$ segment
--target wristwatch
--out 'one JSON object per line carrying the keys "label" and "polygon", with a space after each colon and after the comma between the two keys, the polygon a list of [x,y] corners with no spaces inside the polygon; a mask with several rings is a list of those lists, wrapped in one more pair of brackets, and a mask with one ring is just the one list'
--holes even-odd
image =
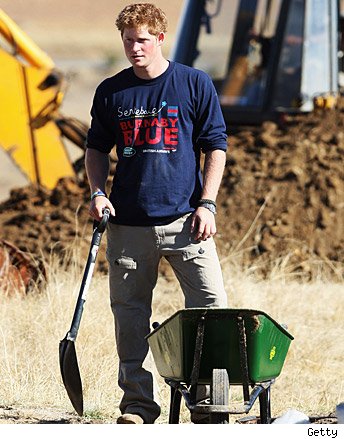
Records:
{"label": "wristwatch", "polygon": [[216,208],[216,204],[213,200],[207,199],[200,199],[197,206],[206,208],[209,210],[215,215],[217,214]]}

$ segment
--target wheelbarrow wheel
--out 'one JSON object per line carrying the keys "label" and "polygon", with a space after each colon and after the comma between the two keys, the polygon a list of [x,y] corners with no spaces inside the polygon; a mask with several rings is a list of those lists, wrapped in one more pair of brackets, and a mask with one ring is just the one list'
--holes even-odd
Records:
{"label": "wheelbarrow wheel", "polygon": [[[228,407],[229,403],[229,381],[228,374],[226,369],[214,369],[212,373],[211,392],[211,405],[222,405]],[[229,424],[229,413],[214,412],[210,414],[210,424]]]}

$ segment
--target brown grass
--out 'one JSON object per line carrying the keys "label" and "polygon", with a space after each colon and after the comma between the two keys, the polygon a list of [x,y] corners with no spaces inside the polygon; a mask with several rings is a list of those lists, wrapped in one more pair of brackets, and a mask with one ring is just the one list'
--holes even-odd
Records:
{"label": "brown grass", "polygon": [[[289,280],[280,263],[270,280],[258,281],[253,270],[248,271],[238,267],[229,256],[223,263],[223,270],[230,306],[234,308],[250,308],[263,310],[279,322],[288,324],[289,331],[295,338],[291,345],[282,373],[272,388],[272,406],[273,416],[277,416],[292,408],[303,411],[309,415],[327,415],[335,410],[336,404],[344,400],[344,374],[342,366],[344,357],[343,328],[341,311],[344,307],[343,284],[319,279],[311,283]],[[62,268],[53,256],[49,262],[49,281],[43,293],[29,295],[24,298],[18,294],[11,298],[0,297],[0,405],[18,407],[52,407],[70,414],[73,410],[62,383],[59,369],[58,352],[59,343],[69,328],[81,280],[80,262],[76,244],[71,250],[74,254],[75,266]],[[122,394],[117,385],[117,361],[114,337],[113,319],[109,304],[107,277],[95,272],[88,296],[76,345],[80,369],[84,387],[85,415],[91,419],[97,418],[104,422],[112,422],[119,415],[118,404]],[[154,296],[152,321],[161,322],[183,306],[182,294],[177,283],[160,277]],[[157,376],[162,413],[158,423],[166,423],[168,418],[169,389],[161,378]],[[189,422],[189,412],[182,407],[182,422]],[[249,414],[259,414],[255,407]]]}

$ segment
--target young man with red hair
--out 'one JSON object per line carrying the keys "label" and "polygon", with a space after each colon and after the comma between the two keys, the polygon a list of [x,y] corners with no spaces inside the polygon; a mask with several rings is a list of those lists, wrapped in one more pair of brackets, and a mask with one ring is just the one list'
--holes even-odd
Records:
{"label": "young man with red hair", "polygon": [[[185,307],[227,307],[227,298],[213,236],[216,232],[216,199],[225,164],[227,140],[225,125],[214,86],[209,76],[203,72],[166,59],[162,52],[167,26],[166,16],[162,10],[149,3],[138,3],[126,6],[117,17],[116,25],[121,34],[125,53],[132,66],[101,82],[96,91],[91,112],[92,121],[87,140],[86,166],[91,192],[90,215],[97,220],[101,219],[103,209],[107,207],[112,211],[107,233],[108,238],[107,253],[109,268],[111,305],[115,320],[117,349],[119,357],[119,385],[124,393],[120,406],[121,414],[116,423],[154,423],[160,414],[160,407],[154,395],[153,376],[144,363],[149,349],[145,337],[150,331],[152,294],[157,281],[159,260],[164,256],[171,265],[185,295]],[[109,153],[115,145],[118,158],[111,193],[107,197],[105,187],[109,172]],[[202,152],[205,156],[203,176],[200,161]]]}

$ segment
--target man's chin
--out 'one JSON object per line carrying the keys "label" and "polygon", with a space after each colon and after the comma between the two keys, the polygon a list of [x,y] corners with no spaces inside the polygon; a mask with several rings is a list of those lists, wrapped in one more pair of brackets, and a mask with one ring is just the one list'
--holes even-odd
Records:
{"label": "man's chin", "polygon": [[133,66],[143,67],[145,62],[143,58],[135,59],[131,58],[130,61]]}

